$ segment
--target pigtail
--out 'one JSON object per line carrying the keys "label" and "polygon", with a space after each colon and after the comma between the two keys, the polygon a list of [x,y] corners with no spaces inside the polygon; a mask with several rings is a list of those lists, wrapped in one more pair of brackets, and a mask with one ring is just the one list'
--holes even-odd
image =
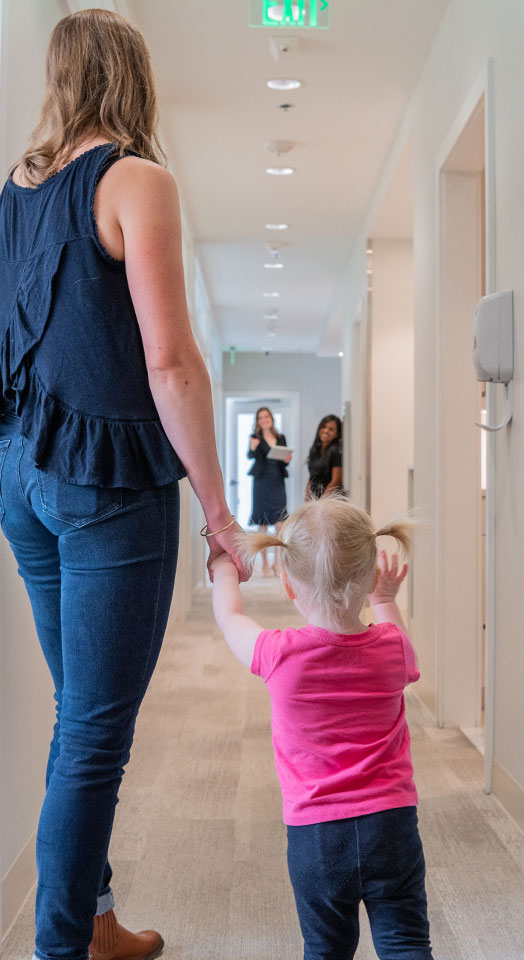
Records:
{"label": "pigtail", "polygon": [[252,566],[256,556],[260,551],[269,547],[285,547],[287,546],[279,537],[260,532],[254,533],[246,533],[244,532],[237,535],[235,539],[235,543],[244,562]]}
{"label": "pigtail", "polygon": [[375,537],[384,536],[389,536],[395,539],[406,555],[410,555],[413,545],[413,536],[417,523],[410,517],[392,521],[375,532]]}

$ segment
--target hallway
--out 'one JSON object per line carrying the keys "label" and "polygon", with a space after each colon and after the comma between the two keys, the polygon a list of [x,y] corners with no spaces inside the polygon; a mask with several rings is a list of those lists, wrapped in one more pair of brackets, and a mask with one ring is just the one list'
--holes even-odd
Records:
{"label": "hallway", "polygon": [[[164,932],[166,960],[299,960],[301,941],[285,861],[285,834],[281,819],[280,793],[273,766],[268,701],[264,685],[235,660],[222,639],[211,616],[209,591],[201,590],[186,622],[167,636],[159,664],[139,718],[132,760],[124,779],[112,843],[112,861],[119,919],[135,929],[152,926]],[[416,779],[420,796],[420,816],[428,870],[428,890],[435,960],[522,960],[524,954],[524,837],[493,797],[482,793],[482,759],[476,749],[455,729],[437,730],[415,696],[408,696]],[[269,627],[300,622],[276,583],[256,577],[243,589],[249,611]],[[33,901],[31,896],[4,945],[3,960],[28,960],[33,944]],[[358,960],[376,958],[364,921]]]}

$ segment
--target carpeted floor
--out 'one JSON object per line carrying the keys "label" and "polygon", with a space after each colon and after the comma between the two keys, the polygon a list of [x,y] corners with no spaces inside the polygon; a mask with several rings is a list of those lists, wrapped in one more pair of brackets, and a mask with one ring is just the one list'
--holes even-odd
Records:
{"label": "carpeted floor", "polygon": [[[138,722],[132,757],[122,786],[111,850],[119,920],[134,929],[152,927],[161,930],[166,941],[165,960],[300,960],[303,950],[285,863],[285,832],[281,819],[280,793],[273,766],[268,698],[263,684],[231,655],[211,619],[209,591],[200,592],[188,622],[168,636]],[[482,762],[479,753],[458,730],[436,730],[413,694],[407,696],[416,775],[421,800],[420,819],[428,869],[428,890],[435,960],[524,960],[524,837],[494,799],[482,793]],[[291,605],[282,597],[279,582],[257,578],[244,588],[248,609],[267,627],[300,623]],[[32,897],[3,945],[2,960],[30,960],[33,949]],[[358,960],[374,960],[375,954],[364,914]]]}

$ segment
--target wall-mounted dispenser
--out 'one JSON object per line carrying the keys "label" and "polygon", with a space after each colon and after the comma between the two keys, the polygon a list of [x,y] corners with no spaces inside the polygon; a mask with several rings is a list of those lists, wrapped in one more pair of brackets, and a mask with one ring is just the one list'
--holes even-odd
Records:
{"label": "wall-mounted dispenser", "polygon": [[476,424],[482,429],[492,432],[498,431],[509,423],[512,417],[513,355],[513,290],[484,296],[476,305],[474,314],[473,335],[473,360],[478,380],[504,384],[506,399],[506,413],[502,422],[494,426],[486,424]]}

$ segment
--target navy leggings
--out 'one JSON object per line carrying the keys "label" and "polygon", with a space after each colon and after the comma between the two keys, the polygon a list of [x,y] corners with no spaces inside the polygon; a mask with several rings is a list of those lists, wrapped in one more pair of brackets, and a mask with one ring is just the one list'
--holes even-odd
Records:
{"label": "navy leggings", "polygon": [[304,942],[304,960],[352,960],[359,941],[359,902],[363,902],[368,914],[375,949],[380,960],[432,960],[426,904],[424,855],[418,829],[416,807],[404,807],[358,817],[303,826],[288,826],[288,865]]}

